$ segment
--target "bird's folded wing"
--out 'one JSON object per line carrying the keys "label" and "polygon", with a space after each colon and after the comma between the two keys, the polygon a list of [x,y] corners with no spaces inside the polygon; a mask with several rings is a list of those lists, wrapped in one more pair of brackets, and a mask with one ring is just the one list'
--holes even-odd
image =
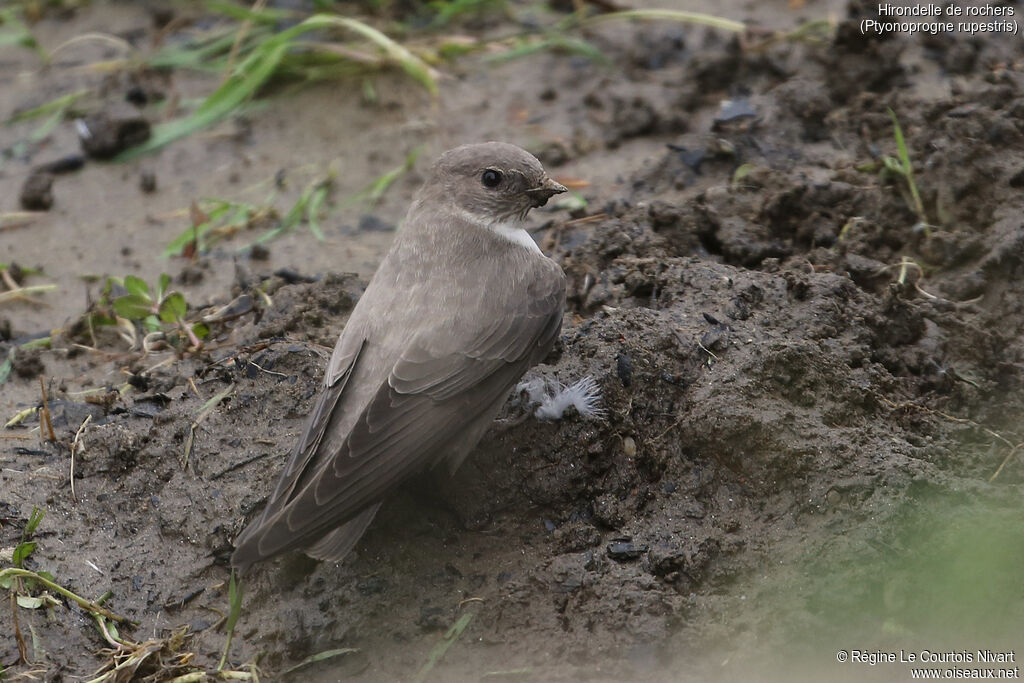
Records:
{"label": "bird's folded wing", "polygon": [[274,492],[267,502],[262,518],[267,519],[283,507],[299,484],[304,474],[316,469],[315,456],[336,406],[347,385],[364,344],[363,340],[351,342],[343,338],[332,355],[325,373],[324,386],[307,420],[303,435],[299,440]]}
{"label": "bird's folded wing", "polygon": [[425,329],[415,337],[347,434],[332,434],[322,411],[333,409],[338,397],[321,399],[302,443],[313,452],[295,454],[262,522],[242,536],[234,561],[242,566],[288,549],[306,547],[381,499],[385,493],[420,468],[437,462],[465,428],[499,405],[514,382],[549,350],[561,327],[564,284],[555,280],[529,306],[514,310],[488,326],[467,329],[465,336]]}

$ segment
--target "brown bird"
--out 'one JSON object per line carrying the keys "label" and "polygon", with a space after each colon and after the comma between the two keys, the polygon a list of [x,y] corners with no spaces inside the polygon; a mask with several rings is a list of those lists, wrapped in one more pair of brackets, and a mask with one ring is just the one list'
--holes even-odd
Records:
{"label": "brown bird", "polygon": [[386,494],[417,472],[444,462],[453,472],[479,441],[523,373],[546,356],[561,330],[566,280],[560,267],[543,254],[521,224],[528,212],[567,188],[550,179],[535,156],[511,144],[491,142],[459,147],[443,154],[431,169],[391,247],[354,310],[338,340],[325,373],[323,388],[299,441],[265,509],[238,537],[231,564],[241,569],[288,550],[301,549],[318,560],[340,561],[362,536]]}

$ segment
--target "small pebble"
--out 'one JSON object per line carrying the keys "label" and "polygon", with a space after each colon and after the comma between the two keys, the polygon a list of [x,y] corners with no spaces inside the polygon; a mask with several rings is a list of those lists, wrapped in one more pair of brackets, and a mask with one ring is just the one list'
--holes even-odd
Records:
{"label": "small pebble", "polygon": [[139,183],[141,191],[148,194],[155,192],[157,188],[157,178],[155,172],[149,170],[141,172]]}
{"label": "small pebble", "polygon": [[22,208],[29,211],[47,211],[53,206],[53,200],[52,187],[54,179],[53,174],[42,172],[37,172],[29,175],[22,187],[19,198]]}
{"label": "small pebble", "polygon": [[631,561],[639,558],[649,550],[648,546],[636,544],[631,541],[623,540],[617,540],[608,544],[607,549],[607,553],[610,558],[617,561]]}
{"label": "small pebble", "polygon": [[616,368],[617,374],[624,387],[629,387],[631,383],[633,370],[631,357],[626,354],[618,353],[616,361]]}
{"label": "small pebble", "polygon": [[269,249],[265,245],[259,244],[254,244],[250,250],[250,259],[257,261],[265,261],[269,259],[270,253]]}

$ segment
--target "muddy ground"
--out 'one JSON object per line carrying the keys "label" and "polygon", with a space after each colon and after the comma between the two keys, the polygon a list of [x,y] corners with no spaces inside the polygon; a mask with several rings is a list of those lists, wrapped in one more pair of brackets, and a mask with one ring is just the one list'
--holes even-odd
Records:
{"label": "muddy ground", "polygon": [[[357,650],[303,670],[309,680],[412,680],[461,615],[474,615],[428,680],[907,680],[906,667],[836,664],[836,650],[1014,650],[1023,631],[1021,488],[1020,418],[1024,411],[1024,155],[1023,53],[1014,36],[862,36],[856,26],[872,5],[854,2],[838,10],[838,31],[823,43],[733,37],[698,28],[641,23],[588,33],[613,66],[547,53],[499,67],[468,58],[442,88],[440,114],[414,95],[387,95],[384,113],[346,104],[381,153],[354,152],[354,188],[405,155],[392,133],[429,140],[428,157],[455,142],[501,137],[531,147],[556,178],[586,178],[586,208],[537,212],[534,235],[569,276],[569,301],[560,343],[534,374],[570,383],[589,373],[602,388],[604,418],[498,425],[454,478],[429,472],[396,493],[350,558],[335,567],[295,555],[261,565],[245,577],[244,609],[227,661],[238,669],[257,659],[266,681],[318,651]],[[267,497],[317,390],[327,354],[387,239],[344,231],[345,212],[330,219],[329,252],[307,234],[271,244],[269,264],[219,250],[196,259],[151,260],[184,219],[133,230],[147,213],[188,205],[209,170],[287,163],[287,143],[317,145],[296,121],[312,114],[279,104],[251,115],[251,141],[182,142],[153,157],[123,165],[91,165],[55,186],[67,193],[42,223],[0,234],[7,254],[63,283],[48,308],[15,303],[2,307],[4,348],[61,326],[50,350],[18,351],[0,403],[6,416],[39,403],[39,376],[47,383],[57,442],[40,441],[36,416],[5,432],[0,447],[0,548],[15,546],[34,504],[47,510],[28,563],[89,598],[113,592],[106,606],[138,623],[122,631],[139,642],[187,625],[191,664],[212,669],[220,657],[231,541]],[[140,354],[107,329],[89,351],[67,325],[84,309],[83,273],[154,275],[169,271],[195,308],[248,296],[253,310],[220,323],[200,354]],[[10,609],[0,611],[0,665],[49,680],[78,679],[103,665],[103,640],[81,609],[18,610],[32,664],[20,664]],[[148,168],[171,181],[156,195],[94,220],[87,192]],[[882,156],[897,154],[889,107],[903,126],[925,215],[919,217],[903,180],[879,175]],[[769,14],[784,28],[827,13],[823,7],[723,6],[739,20]],[[81,257],[49,262],[43,245],[78,219],[113,227],[58,246]],[[103,5],[48,20],[40,30],[67,34],[97,20]],[[376,213],[395,223],[419,179],[412,173]],[[12,160],[1,170],[4,189],[18,186],[32,160]],[[302,104],[343,101],[337,89],[318,87],[300,94]],[[70,444],[88,415],[75,463],[74,495],[70,483]],[[270,273],[283,266],[315,279],[297,283]],[[205,402],[224,392],[224,398],[196,425]]]}

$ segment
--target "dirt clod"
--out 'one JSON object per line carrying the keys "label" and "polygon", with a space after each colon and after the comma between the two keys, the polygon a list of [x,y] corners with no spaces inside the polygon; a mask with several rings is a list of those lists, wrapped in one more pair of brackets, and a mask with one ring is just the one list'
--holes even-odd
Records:
{"label": "dirt clod", "polygon": [[90,157],[98,159],[110,159],[125,150],[148,140],[151,132],[150,122],[133,107],[125,105],[112,107],[106,110],[79,121],[78,132],[83,151]]}
{"label": "dirt clod", "polygon": [[27,177],[20,191],[19,199],[22,209],[33,211],[47,211],[53,206],[54,200],[52,189],[55,178],[54,174],[43,172],[35,172]]}

